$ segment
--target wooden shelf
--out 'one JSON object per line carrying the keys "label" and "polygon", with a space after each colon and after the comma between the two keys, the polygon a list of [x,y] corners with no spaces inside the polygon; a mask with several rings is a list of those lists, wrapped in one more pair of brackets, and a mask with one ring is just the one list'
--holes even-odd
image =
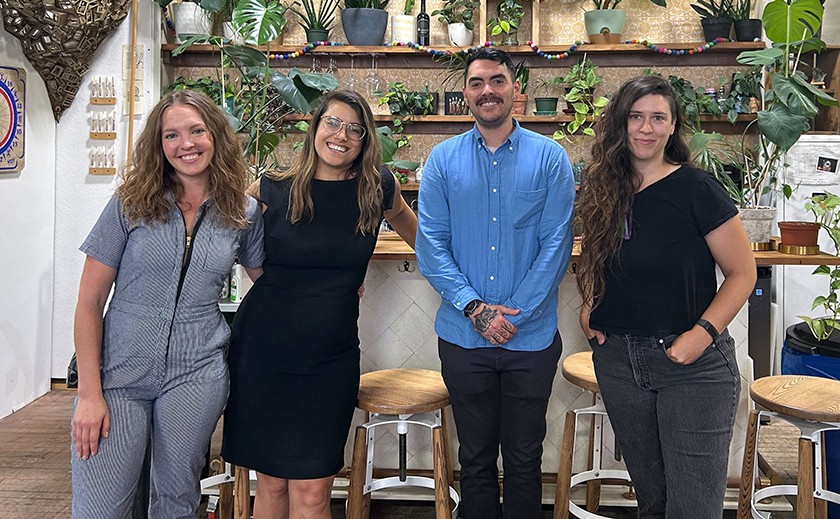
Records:
{"label": "wooden shelf", "polygon": [[[544,68],[558,68],[569,67],[585,54],[598,66],[613,67],[698,66],[737,66],[736,57],[740,52],[765,48],[764,42],[725,42],[701,53],[689,56],[680,56],[654,53],[641,44],[582,44],[568,58],[550,60],[540,57],[528,45],[501,47],[512,55],[525,60],[529,65]],[[355,61],[356,68],[365,66],[365,60],[376,56],[378,65],[384,68],[417,68],[421,63],[424,68],[446,67],[445,61],[437,61],[428,54],[408,47],[368,46],[323,46],[315,48],[311,53],[297,58],[284,60],[273,60],[271,65],[279,67],[310,67],[313,55],[334,57],[338,67],[349,67],[351,56]],[[207,45],[194,45],[175,58],[170,54],[179,44],[164,44],[160,47],[164,65],[191,67],[214,67],[219,64],[218,47]],[[691,50],[705,44],[699,43],[657,43],[658,46],[676,50]],[[567,51],[572,44],[540,46],[541,50],[549,54],[555,54]],[[301,46],[273,46],[268,49],[273,53],[288,53],[300,50]],[[454,52],[462,49],[456,47],[432,46],[433,50]]]}

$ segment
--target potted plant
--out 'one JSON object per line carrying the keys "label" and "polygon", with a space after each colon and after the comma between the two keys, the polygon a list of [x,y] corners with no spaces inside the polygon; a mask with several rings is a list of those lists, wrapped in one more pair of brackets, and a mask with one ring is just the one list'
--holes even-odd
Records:
{"label": "potted plant", "polygon": [[278,167],[274,154],[282,134],[286,131],[285,117],[293,113],[309,113],[316,107],[323,93],[337,87],[339,82],[329,73],[306,73],[292,67],[286,75],[270,66],[267,45],[276,38],[284,28],[286,7],[279,0],[240,0],[232,14],[232,25],[245,44],[226,45],[219,36],[193,36],[172,52],[175,57],[195,43],[210,43],[219,46],[221,52],[220,77],[225,79],[224,67],[236,68],[238,82],[228,114],[232,124],[237,131],[247,134],[245,154],[253,164],[255,175],[259,176],[265,169]]}
{"label": "potted plant", "polygon": [[564,99],[569,107],[566,112],[573,115],[573,120],[560,126],[553,136],[555,140],[568,139],[578,131],[588,136],[595,136],[594,125],[609,101],[605,96],[595,96],[595,89],[602,83],[603,79],[597,72],[597,68],[585,55],[576,64],[572,66],[567,74],[554,78],[553,83],[560,85],[565,85],[566,91]]}
{"label": "potted plant", "polygon": [[701,23],[706,41],[712,41],[718,38],[722,38],[729,39],[732,25],[732,5],[733,0],[696,0],[690,6],[701,18]]}
{"label": "potted plant", "polygon": [[[604,44],[608,43],[614,44],[622,42],[626,18],[626,12],[617,8],[622,0],[592,0],[595,9],[586,10],[584,14],[584,21],[590,43]],[[666,7],[666,0],[651,0],[651,2],[660,7]]]}
{"label": "potted plant", "polygon": [[329,40],[329,33],[335,22],[335,12],[338,6],[338,0],[321,0],[320,5],[316,11],[314,0],[301,0],[290,5],[289,8],[298,18],[298,22],[304,29],[306,34],[307,42],[311,43]]}
{"label": "potted plant", "polygon": [[[740,155],[744,159],[741,165],[741,195],[736,202],[742,209],[742,220],[746,209],[759,207],[763,196],[775,193],[784,165],[784,155],[810,127],[810,122],[819,112],[818,104],[829,106],[840,106],[837,100],[813,85],[799,68],[801,53],[811,51],[819,51],[825,48],[825,43],[813,36],[822,24],[823,8],[819,0],[774,0],[765,7],[762,19],[766,37],[773,42],[773,46],[763,50],[742,52],[738,57],[738,63],[765,68],[768,80],[763,88],[765,103],[757,115],[758,143],[750,146],[746,134],[742,137]],[[775,209],[771,207],[767,223],[769,228],[775,215]],[[780,190],[788,196],[791,188],[782,184]]]}
{"label": "potted plant", "polygon": [[557,105],[559,101],[559,97],[550,95],[552,87],[556,84],[551,80],[547,80],[543,78],[539,78],[535,80],[534,96],[535,110],[534,114],[540,116],[554,116],[557,112]]}
{"label": "potted plant", "polygon": [[[175,81],[165,88],[165,93],[187,89],[201,92],[208,96],[219,106],[226,106],[229,110],[232,106],[232,102],[235,95],[235,91],[233,85],[230,81],[221,81],[210,76],[205,76],[194,78],[178,76]],[[224,92],[225,103],[222,102],[222,92]]]}
{"label": "potted plant", "polygon": [[382,45],[388,21],[388,14],[385,10],[390,0],[345,0],[341,15],[342,25],[349,44],[360,46],[377,46]]}
{"label": "potted plant", "polygon": [[427,86],[424,91],[410,91],[403,82],[390,82],[388,91],[380,97],[379,103],[386,106],[393,117],[393,123],[396,133],[401,133],[405,124],[411,123],[412,115],[428,115],[437,113],[438,93],[429,91]]}
{"label": "potted plant", "polygon": [[525,115],[527,100],[527,96],[526,91],[529,80],[530,70],[524,59],[518,63],[515,69],[514,80],[519,82],[519,89],[515,92],[514,96],[512,112],[515,115]]}
{"label": "potted plant", "polygon": [[488,20],[487,25],[491,32],[491,36],[495,36],[504,35],[501,41],[501,45],[518,45],[517,31],[522,19],[524,15],[524,7],[516,0],[502,0],[499,5],[497,11],[497,17]]}
{"label": "potted plant", "polygon": [[432,11],[431,16],[438,16],[438,21],[448,23],[448,31],[449,39],[452,45],[460,47],[467,47],[472,45],[474,25],[474,10],[479,7],[479,3],[472,0],[445,0],[443,8]]}
{"label": "potted plant", "polygon": [[745,42],[757,41],[761,38],[762,28],[762,24],[761,19],[751,18],[751,4],[750,0],[733,0],[730,12],[730,17],[732,18],[735,33],[736,41]]}
{"label": "potted plant", "polygon": [[415,42],[417,38],[417,19],[412,15],[412,11],[415,4],[415,0],[405,0],[402,14],[391,15],[391,41],[398,42]]}
{"label": "potted plant", "polygon": [[[821,265],[813,271],[812,275],[828,276],[829,281],[827,294],[816,296],[812,304],[812,310],[820,308],[825,312],[825,317],[813,318],[806,316],[797,316],[807,324],[816,340],[827,340],[835,330],[840,331],[840,323],[837,318],[840,314],[840,297],[837,292],[840,288],[840,265],[829,266]],[[840,255],[840,196],[827,191],[826,193],[810,197],[805,204],[806,209],[813,213],[820,228],[825,229],[834,245],[834,254]]]}

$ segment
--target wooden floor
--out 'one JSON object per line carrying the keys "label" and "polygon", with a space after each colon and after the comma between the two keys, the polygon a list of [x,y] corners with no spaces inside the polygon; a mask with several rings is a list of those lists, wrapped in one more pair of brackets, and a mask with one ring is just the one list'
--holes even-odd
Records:
{"label": "wooden floor", "polygon": [[[68,519],[70,515],[71,491],[70,464],[70,420],[75,391],[55,390],[0,421],[0,519]],[[782,428],[782,434],[762,436],[776,444],[762,446],[760,441],[759,449],[783,477],[789,473],[795,474],[796,453],[796,430]],[[374,501],[371,517],[378,519],[408,519],[434,516],[434,508],[427,503],[395,503]],[[636,517],[633,511],[617,509],[601,513],[616,518]],[[344,519],[343,502],[334,502],[333,518]],[[218,430],[214,437],[211,454],[218,454],[220,440]],[[791,513],[773,514],[774,519],[793,518]],[[551,518],[551,510],[546,507],[544,518]],[[732,519],[735,514],[729,511],[723,517]]]}

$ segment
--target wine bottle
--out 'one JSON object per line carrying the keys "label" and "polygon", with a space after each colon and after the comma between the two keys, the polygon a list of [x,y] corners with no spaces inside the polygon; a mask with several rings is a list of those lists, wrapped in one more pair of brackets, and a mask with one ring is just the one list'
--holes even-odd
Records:
{"label": "wine bottle", "polygon": [[430,18],[426,11],[426,4],[425,0],[421,0],[421,6],[420,11],[417,17],[417,39],[416,43],[420,45],[430,45]]}

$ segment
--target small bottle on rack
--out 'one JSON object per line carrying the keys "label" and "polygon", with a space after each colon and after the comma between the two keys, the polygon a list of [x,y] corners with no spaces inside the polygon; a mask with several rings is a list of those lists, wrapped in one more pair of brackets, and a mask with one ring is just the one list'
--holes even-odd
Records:
{"label": "small bottle on rack", "polygon": [[427,46],[430,44],[430,18],[426,11],[426,4],[425,0],[421,0],[421,6],[419,14],[417,16],[417,44]]}

